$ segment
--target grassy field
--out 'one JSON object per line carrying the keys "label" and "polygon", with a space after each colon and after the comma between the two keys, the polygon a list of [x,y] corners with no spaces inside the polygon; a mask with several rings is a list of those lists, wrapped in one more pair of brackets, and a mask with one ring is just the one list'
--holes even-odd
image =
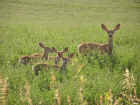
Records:
{"label": "grassy field", "polygon": [[[8,85],[8,105],[132,105],[135,103],[139,105],[140,101],[137,101],[135,97],[140,98],[140,54],[139,56],[140,48],[140,4],[139,0],[69,0],[1,0],[0,3],[0,70],[0,89],[4,83],[1,80],[7,80],[6,84]],[[36,76],[32,70],[32,65],[22,65],[18,64],[18,60],[21,56],[28,55],[35,53],[41,53],[43,50],[39,47],[38,43],[41,42],[50,47],[54,47],[60,50],[66,47],[70,48],[68,54],[74,52],[77,56],[77,45],[83,42],[92,42],[107,43],[108,37],[106,32],[101,29],[101,24],[104,24],[111,29],[117,24],[121,24],[120,30],[115,33],[113,54],[112,58],[106,55],[102,56],[98,54],[93,56],[83,57],[74,56],[74,57],[68,65],[65,72],[58,72],[52,68],[47,72],[41,72],[39,76]],[[128,67],[129,72],[126,71]]]}

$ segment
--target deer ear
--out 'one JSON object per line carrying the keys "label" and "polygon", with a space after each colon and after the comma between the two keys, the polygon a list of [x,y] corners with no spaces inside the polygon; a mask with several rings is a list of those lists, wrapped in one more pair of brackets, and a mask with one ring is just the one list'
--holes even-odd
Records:
{"label": "deer ear", "polygon": [[107,27],[103,24],[101,24],[102,29],[106,31],[107,33],[108,31]]}
{"label": "deer ear", "polygon": [[68,47],[67,47],[62,51],[64,52],[68,52]]}
{"label": "deer ear", "polygon": [[120,29],[120,24],[117,24],[113,31],[116,31]]}
{"label": "deer ear", "polygon": [[56,52],[57,52],[56,48],[54,47],[52,47],[52,50]]}
{"label": "deer ear", "polygon": [[41,42],[39,43],[40,47],[45,48],[45,45]]}

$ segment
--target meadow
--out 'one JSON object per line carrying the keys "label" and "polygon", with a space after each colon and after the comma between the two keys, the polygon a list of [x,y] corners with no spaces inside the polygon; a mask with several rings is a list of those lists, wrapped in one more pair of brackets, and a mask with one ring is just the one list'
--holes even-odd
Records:
{"label": "meadow", "polygon": [[[132,104],[140,105],[140,53],[140,4],[139,0],[1,0],[0,3],[0,105],[134,105]],[[35,53],[40,53],[43,51],[39,46],[39,41],[50,47],[54,47],[60,50],[68,46],[69,50],[68,55],[74,51],[75,55],[67,66],[65,71],[61,72],[51,69],[47,72],[40,72],[39,76],[35,75],[32,69],[32,65],[21,65],[17,62],[21,56],[28,55]],[[105,24],[111,30],[116,24],[120,24],[120,29],[114,35],[113,43],[114,43],[113,55],[111,58],[107,55],[93,54],[86,57],[77,56],[77,46],[83,42],[88,42],[107,43],[108,39],[107,33],[101,29],[101,24]]]}

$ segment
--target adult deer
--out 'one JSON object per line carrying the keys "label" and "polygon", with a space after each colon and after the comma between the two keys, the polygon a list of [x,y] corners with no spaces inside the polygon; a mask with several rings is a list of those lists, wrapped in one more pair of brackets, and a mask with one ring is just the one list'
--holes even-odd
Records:
{"label": "adult deer", "polygon": [[83,55],[87,55],[88,52],[94,50],[99,50],[101,53],[102,54],[105,52],[109,54],[110,55],[112,55],[113,45],[113,37],[115,32],[120,29],[120,24],[116,25],[114,29],[113,30],[109,30],[104,24],[101,24],[102,29],[106,32],[107,32],[108,36],[109,39],[107,44],[97,43],[89,43],[91,42],[87,43],[81,43],[78,47],[78,53]]}

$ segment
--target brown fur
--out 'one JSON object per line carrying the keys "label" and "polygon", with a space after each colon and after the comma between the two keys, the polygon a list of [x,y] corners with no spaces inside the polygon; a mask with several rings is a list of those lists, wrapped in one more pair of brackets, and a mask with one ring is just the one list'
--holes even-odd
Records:
{"label": "brown fur", "polygon": [[60,70],[60,67],[56,65],[49,65],[45,63],[39,63],[34,66],[32,67],[34,68],[32,68],[35,73],[35,75],[38,75],[39,73],[39,71],[43,70],[48,71],[49,68],[53,68],[58,70],[59,68]]}
{"label": "brown fur", "polygon": [[107,28],[103,23],[101,26],[103,30],[104,30],[108,33],[109,39],[107,44],[97,43],[93,43],[89,42],[85,43],[80,43],[82,44],[78,45],[78,53],[82,55],[87,55],[89,51],[95,50],[99,50],[101,53],[102,54],[106,52],[107,53],[110,55],[112,55],[113,43],[113,36],[114,32],[118,30],[120,28],[120,24],[116,25],[116,27],[112,30],[108,30]]}
{"label": "brown fur", "polygon": [[34,68],[32,68],[35,73],[35,75],[38,75],[39,73],[39,71],[43,70],[47,71],[51,68],[53,68],[57,70],[62,70],[66,69],[66,66],[69,61],[74,55],[74,53],[71,54],[67,57],[63,57],[62,55],[63,64],[61,66],[55,65],[57,64],[53,65],[50,65],[46,63],[39,63],[34,66],[32,67]]}
{"label": "brown fur", "polygon": [[27,56],[24,56],[20,57],[19,62],[19,63],[24,64],[29,64],[30,63],[31,64],[33,60],[42,59],[48,60],[48,54],[51,53],[56,52],[56,49],[52,47],[52,48],[47,47],[42,43],[41,42],[39,43],[40,47],[44,49],[44,52],[39,54],[35,54],[37,53]]}

